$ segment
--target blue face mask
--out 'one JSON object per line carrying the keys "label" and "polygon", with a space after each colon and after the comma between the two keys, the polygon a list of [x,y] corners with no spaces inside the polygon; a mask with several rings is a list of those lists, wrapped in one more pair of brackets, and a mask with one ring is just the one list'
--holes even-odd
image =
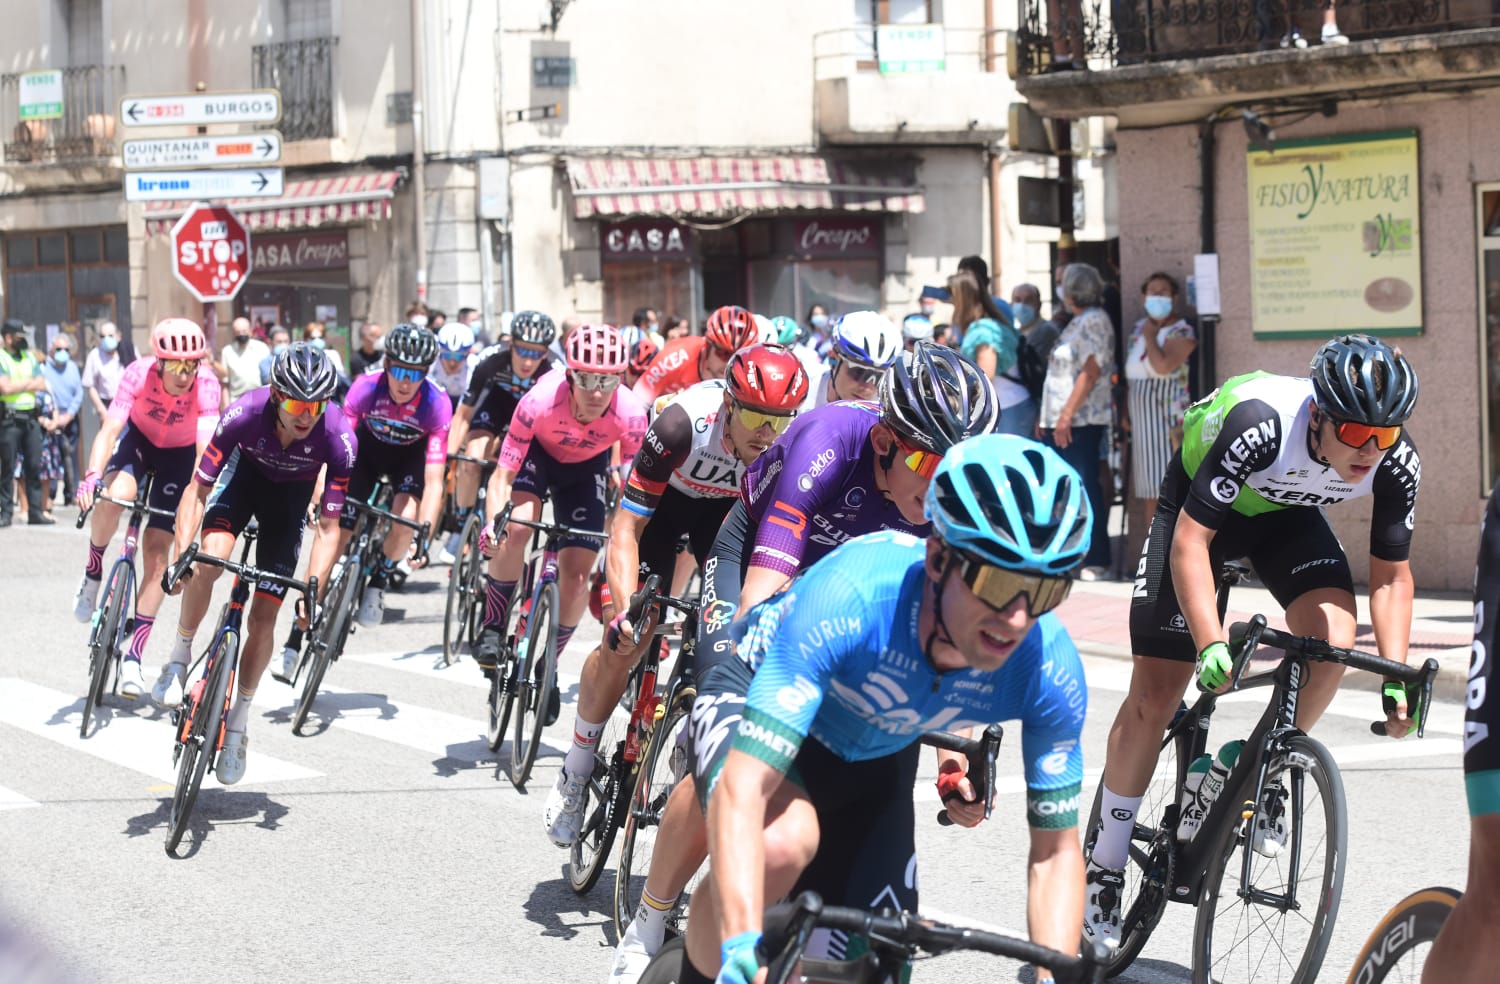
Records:
{"label": "blue face mask", "polygon": [[277,343],[272,348],[273,356],[278,356],[289,348],[289,343]]}
{"label": "blue face mask", "polygon": [[1146,312],[1152,319],[1160,321],[1166,318],[1172,311],[1174,305],[1171,297],[1156,295],[1147,295],[1144,300],[1144,305]]}
{"label": "blue face mask", "polygon": [[827,327],[829,320],[828,316],[824,314],[820,314],[811,316],[810,321],[813,328],[820,329]]}
{"label": "blue face mask", "polygon": [[1026,327],[1033,323],[1037,317],[1037,310],[1028,304],[1020,303],[1012,303],[1012,310],[1015,322],[1018,327]]}
{"label": "blue face mask", "polygon": [[66,366],[70,359],[70,353],[65,349],[54,351],[52,356],[55,362],[60,366]]}
{"label": "blue face mask", "polygon": [[325,339],[321,337],[315,337],[309,340],[309,342],[314,348],[322,350],[326,345]]}
{"label": "blue face mask", "polygon": [[106,337],[101,339],[100,346],[106,352],[113,352],[118,348],[119,342],[118,338],[114,337]]}

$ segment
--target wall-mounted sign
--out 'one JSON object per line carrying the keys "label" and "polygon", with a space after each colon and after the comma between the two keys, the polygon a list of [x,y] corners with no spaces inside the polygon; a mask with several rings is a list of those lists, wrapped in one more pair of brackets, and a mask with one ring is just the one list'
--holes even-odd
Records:
{"label": "wall-mounted sign", "polygon": [[1422,300],[1418,139],[1415,129],[1278,141],[1272,150],[1250,150],[1247,163],[1250,228],[1250,297],[1253,332],[1259,337],[1325,337],[1342,332],[1357,331],[1389,335],[1421,334]]}
{"label": "wall-mounted sign", "polygon": [[295,234],[252,235],[251,246],[255,269],[260,272],[273,271],[295,271],[341,269],[348,268],[348,244],[346,232],[339,231]]}
{"label": "wall-mounted sign", "polygon": [[876,47],[879,71],[883,74],[897,74],[945,71],[946,56],[944,30],[942,24],[910,25],[883,24],[876,26]]}
{"label": "wall-mounted sign", "polygon": [[155,127],[164,126],[263,123],[275,123],[280,120],[282,107],[280,91],[273,89],[265,89],[150,96],[125,96],[120,103],[120,122],[127,127]]}
{"label": "wall-mounted sign", "polygon": [[534,88],[569,88],[575,83],[575,60],[570,56],[533,56],[532,61],[532,84]]}
{"label": "wall-mounted sign", "polygon": [[813,257],[837,257],[846,258],[879,256],[882,250],[881,221],[876,219],[817,218],[797,221],[793,227],[794,249],[797,254]]}
{"label": "wall-mounted sign", "polygon": [[23,121],[38,119],[49,119],[62,118],[64,114],[64,89],[61,69],[23,73],[19,78],[19,118]]}
{"label": "wall-mounted sign", "polygon": [[274,130],[246,135],[206,135],[189,137],[143,138],[124,140],[122,146],[122,159],[126,170],[275,163],[281,156],[281,135]]}
{"label": "wall-mounted sign", "polygon": [[686,260],[690,257],[693,243],[691,228],[666,220],[645,220],[610,224],[603,227],[601,237],[601,249],[604,260],[648,261],[666,259]]}

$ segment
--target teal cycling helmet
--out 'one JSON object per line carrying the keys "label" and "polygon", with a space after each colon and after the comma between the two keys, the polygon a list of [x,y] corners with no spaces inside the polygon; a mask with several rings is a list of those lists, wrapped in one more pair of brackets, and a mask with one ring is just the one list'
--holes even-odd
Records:
{"label": "teal cycling helmet", "polygon": [[793,318],[786,316],[779,316],[771,319],[773,325],[777,331],[777,343],[783,345],[790,345],[795,344],[801,340],[803,331],[801,325]]}
{"label": "teal cycling helmet", "polygon": [[1051,448],[1015,435],[986,434],[960,442],[945,454],[926,493],[925,512],[936,534],[947,544],[981,562],[1028,572],[1059,576],[1075,568],[1088,552],[1093,518],[1080,476]]}

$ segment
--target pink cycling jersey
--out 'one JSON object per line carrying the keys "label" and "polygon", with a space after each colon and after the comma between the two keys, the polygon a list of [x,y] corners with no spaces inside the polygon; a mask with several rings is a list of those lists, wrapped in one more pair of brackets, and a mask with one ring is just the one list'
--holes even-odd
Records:
{"label": "pink cycling jersey", "polygon": [[174,448],[207,443],[218,424],[221,402],[221,385],[208,365],[199,364],[195,387],[178,398],[168,394],[164,388],[155,356],[146,356],[138,359],[125,369],[107,413],[108,418],[123,424],[127,422],[156,448]]}
{"label": "pink cycling jersey", "polygon": [[647,423],[646,409],[639,399],[623,386],[617,387],[609,406],[599,418],[588,423],[581,423],[574,418],[570,404],[571,390],[567,380],[567,370],[560,367],[550,371],[520,400],[510,424],[499,457],[499,467],[514,472],[519,471],[534,439],[554,461],[564,464],[581,462],[596,456],[619,441],[623,458],[629,460],[639,451]]}

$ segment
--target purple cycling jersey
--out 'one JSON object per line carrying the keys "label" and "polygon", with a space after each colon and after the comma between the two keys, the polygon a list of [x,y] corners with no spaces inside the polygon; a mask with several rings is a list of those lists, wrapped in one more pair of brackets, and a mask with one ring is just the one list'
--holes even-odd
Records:
{"label": "purple cycling jersey", "polygon": [[880,421],[878,404],[842,401],[802,413],[789,428],[748,470],[741,485],[741,497],[755,525],[755,542],[749,563],[791,576],[854,537],[886,528],[926,536],[931,524],[910,524],[896,506],[884,499],[875,482],[874,450],[868,438],[872,427]]}
{"label": "purple cycling jersey", "polygon": [[321,515],[336,516],[341,512],[357,448],[356,439],[344,415],[332,407],[321,417],[307,437],[284,447],[276,432],[277,407],[270,401],[270,387],[261,387],[242,396],[226,410],[213,437],[199,461],[195,476],[200,484],[213,485],[236,451],[253,463],[266,479],[276,482],[314,481],[325,464],[328,470],[321,506]]}
{"label": "purple cycling jersey", "polygon": [[415,395],[405,404],[396,402],[389,390],[386,372],[365,373],[353,382],[343,404],[344,415],[353,429],[362,423],[373,438],[387,444],[405,446],[426,440],[425,459],[428,464],[443,464],[446,459],[446,445],[452,415],[451,402],[441,388],[429,378],[423,380]]}

